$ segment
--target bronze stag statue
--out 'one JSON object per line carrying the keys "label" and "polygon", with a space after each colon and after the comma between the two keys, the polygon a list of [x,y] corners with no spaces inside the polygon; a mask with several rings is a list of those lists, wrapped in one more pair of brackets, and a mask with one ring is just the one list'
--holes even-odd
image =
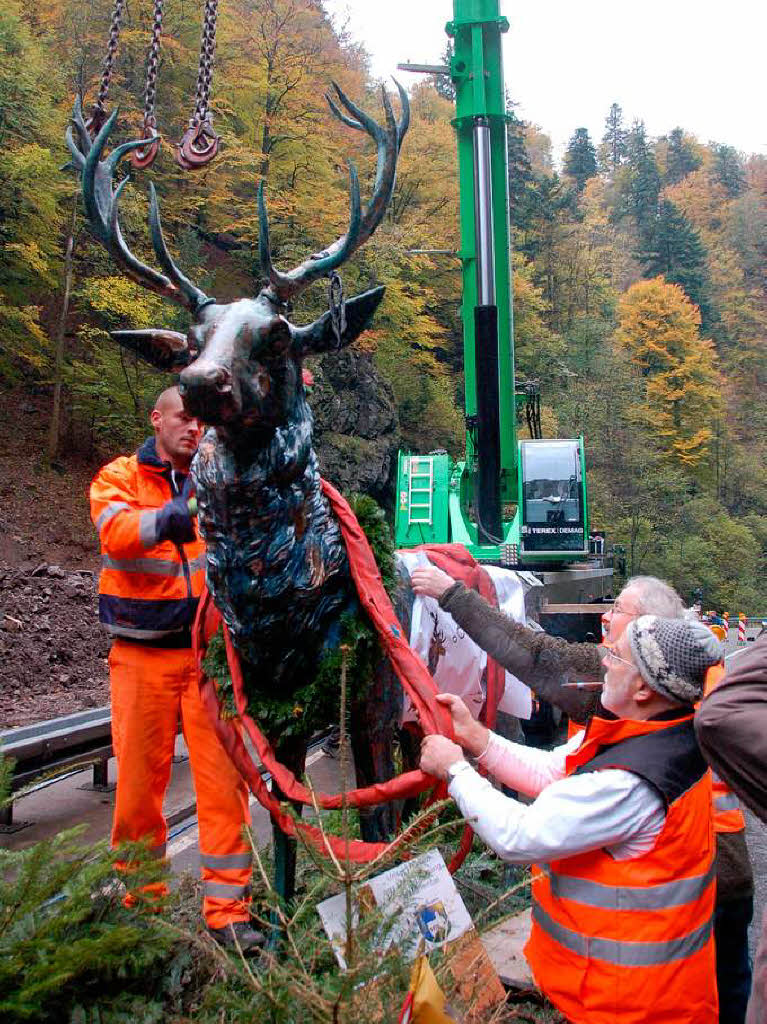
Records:
{"label": "bronze stag statue", "polygon": [[[377,170],[373,194],[363,213],[356,170],[350,163],[350,218],[347,233],[290,271],[281,273],[272,263],[263,182],[258,191],[260,265],[264,283],[258,295],[222,305],[195,286],[175,264],[164,240],[155,190],[152,184],[149,221],[152,243],[161,272],[145,264],[129,250],[119,225],[119,202],[128,177],[114,187],[114,174],[122,159],[144,140],[126,143],[104,156],[116,112],[91,141],[78,103],[66,140],[81,181],[86,214],[92,231],[130,279],[186,308],[193,319],[187,335],[161,328],[115,331],[112,337],[158,369],[178,373],[185,408],[208,426],[192,468],[198,503],[200,528],[207,544],[207,583],[242,661],[249,694],[292,693],[298,681],[310,678],[328,649],[338,645],[340,617],[357,602],[339,527],[321,490],[318,464],[312,445],[312,415],[306,399],[302,374],[303,357],[349,345],[365,329],[384,294],[380,286],[347,301],[342,329],[329,312],[308,326],[296,326],[286,319],[287,303],[313,282],[334,271],[369,238],[381,222],[394,189],[398,153],[409,124],[408,98],[398,83],[402,113],[397,122],[386,92],[382,89],[386,126],[380,126],[335,86],[336,94],[346,113],[328,96],[332,112],[347,126],[370,134],[377,146]],[[384,744],[370,742],[370,730],[390,731],[398,715],[391,705],[364,708],[356,701],[351,733],[358,776],[370,781],[394,770]],[[378,839],[392,826],[391,814],[379,811],[363,815],[363,838]],[[302,770],[306,744],[282,742],[273,735],[278,754],[296,770]]]}

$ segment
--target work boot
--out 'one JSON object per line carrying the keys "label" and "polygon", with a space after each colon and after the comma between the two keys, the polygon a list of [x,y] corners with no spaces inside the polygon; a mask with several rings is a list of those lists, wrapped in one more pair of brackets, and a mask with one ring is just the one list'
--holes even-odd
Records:
{"label": "work boot", "polygon": [[238,945],[243,955],[248,956],[254,955],[266,942],[265,936],[259,931],[252,927],[249,921],[236,921],[219,928],[208,928],[209,933],[223,949],[237,951]]}

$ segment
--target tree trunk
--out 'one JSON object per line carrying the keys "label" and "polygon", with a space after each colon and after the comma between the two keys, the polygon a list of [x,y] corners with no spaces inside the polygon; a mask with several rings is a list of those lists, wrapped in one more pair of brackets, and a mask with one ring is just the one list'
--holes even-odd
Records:
{"label": "tree trunk", "polygon": [[79,197],[79,192],[76,192],[73,199],[70,228],[66,244],[64,272],[64,290],[57,329],[54,364],[54,385],[53,402],[47,446],[47,461],[50,465],[55,459],[58,452],[61,414],[61,398],[63,375],[65,340],[73,273],[73,259],[76,221]]}

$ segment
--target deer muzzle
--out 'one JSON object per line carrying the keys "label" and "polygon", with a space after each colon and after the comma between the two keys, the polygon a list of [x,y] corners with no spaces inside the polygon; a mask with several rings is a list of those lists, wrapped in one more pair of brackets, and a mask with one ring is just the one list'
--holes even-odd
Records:
{"label": "deer muzzle", "polygon": [[242,413],[240,390],[236,385],[231,371],[221,365],[201,363],[199,360],[181,372],[179,380],[179,390],[187,411],[207,424],[214,426],[226,424],[239,417]]}

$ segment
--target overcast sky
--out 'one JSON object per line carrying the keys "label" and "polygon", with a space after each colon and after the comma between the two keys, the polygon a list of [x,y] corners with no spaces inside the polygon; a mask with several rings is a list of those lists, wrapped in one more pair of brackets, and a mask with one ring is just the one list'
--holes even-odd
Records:
{"label": "overcast sky", "polygon": [[[635,118],[643,119],[651,137],[665,134],[678,124],[704,141],[726,142],[747,153],[767,153],[767,0],[645,0],[629,3],[618,0],[501,0],[501,9],[512,25],[504,40],[504,76],[520,117],[539,125],[551,138],[558,158],[576,127],[587,127],[595,144],[602,138],[605,116],[612,102],[620,103],[627,125]],[[397,62],[439,63],[446,39],[443,26],[452,16],[453,0],[323,0],[339,25],[347,18],[351,38],[363,43],[371,56],[373,73],[377,78],[396,74],[411,83],[415,75],[395,71]]]}

